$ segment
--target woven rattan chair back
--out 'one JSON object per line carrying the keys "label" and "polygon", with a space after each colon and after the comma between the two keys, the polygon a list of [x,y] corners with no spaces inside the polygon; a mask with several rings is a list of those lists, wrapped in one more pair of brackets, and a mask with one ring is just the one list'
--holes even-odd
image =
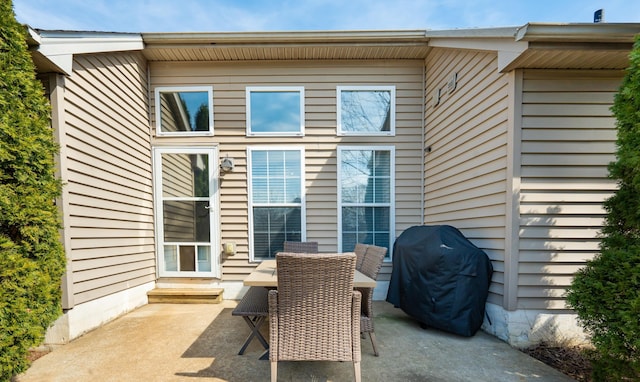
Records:
{"label": "woven rattan chair back", "polygon": [[308,254],[283,252],[276,255],[278,283],[277,290],[269,291],[269,308],[271,380],[277,381],[277,361],[309,360],[326,361],[353,361],[356,381],[360,381],[360,306],[361,294],[353,289],[353,283],[356,257],[354,253],[336,254]]}
{"label": "woven rattan chair back", "polygon": [[[362,302],[360,322],[360,331],[369,335],[375,356],[379,355],[374,331],[373,308],[373,288],[358,288],[362,295]],[[385,257],[388,248],[372,245],[368,245],[360,270],[361,273],[377,281],[377,279]]]}
{"label": "woven rattan chair back", "polygon": [[379,272],[382,266],[385,257],[387,252],[387,248],[373,245],[368,245],[359,271],[365,275],[375,280],[377,280]]}
{"label": "woven rattan chair back", "polygon": [[309,241],[307,242],[302,242],[284,241],[284,247],[283,252],[294,253],[318,253],[318,243]]}
{"label": "woven rattan chair back", "polygon": [[357,243],[355,246],[354,251],[356,255],[357,260],[356,261],[356,268],[357,270],[361,270],[362,265],[366,251],[369,245],[361,243]]}

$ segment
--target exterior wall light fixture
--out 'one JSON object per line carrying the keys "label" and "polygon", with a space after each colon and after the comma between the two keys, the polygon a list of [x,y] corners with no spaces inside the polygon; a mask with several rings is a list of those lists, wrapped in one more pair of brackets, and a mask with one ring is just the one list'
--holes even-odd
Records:
{"label": "exterior wall light fixture", "polygon": [[234,159],[227,156],[221,160],[220,167],[222,171],[226,173],[227,172],[233,171],[234,167]]}

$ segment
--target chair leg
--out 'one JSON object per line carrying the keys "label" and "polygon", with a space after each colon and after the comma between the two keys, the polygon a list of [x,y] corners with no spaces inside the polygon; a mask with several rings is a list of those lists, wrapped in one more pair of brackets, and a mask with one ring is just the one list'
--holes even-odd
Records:
{"label": "chair leg", "polygon": [[355,382],[361,382],[361,371],[360,362],[358,362],[354,361],[354,366]]}
{"label": "chair leg", "polygon": [[374,353],[375,356],[379,356],[379,353],[377,349],[377,345],[374,332],[372,330],[369,334],[371,341]]}
{"label": "chair leg", "polygon": [[271,368],[271,382],[277,382],[277,361],[272,361],[270,362]]}

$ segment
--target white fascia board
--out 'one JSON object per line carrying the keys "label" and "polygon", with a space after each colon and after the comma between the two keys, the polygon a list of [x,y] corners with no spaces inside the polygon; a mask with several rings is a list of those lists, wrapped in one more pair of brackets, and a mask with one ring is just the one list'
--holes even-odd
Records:
{"label": "white fascia board", "polygon": [[502,39],[480,38],[476,39],[456,38],[432,38],[429,42],[429,47],[435,47],[455,49],[463,49],[485,51],[495,51],[498,55],[498,70],[501,71],[506,67],[514,60],[529,48],[529,42],[525,41],[516,41],[512,38],[508,39]]}
{"label": "white fascia board", "polygon": [[143,50],[144,44],[140,34],[100,34],[84,33],[80,32],[76,33],[63,33],[65,34],[44,32],[39,34],[39,45],[36,50],[46,57],[63,70],[68,75],[72,73],[73,54],[80,54],[109,52]]}

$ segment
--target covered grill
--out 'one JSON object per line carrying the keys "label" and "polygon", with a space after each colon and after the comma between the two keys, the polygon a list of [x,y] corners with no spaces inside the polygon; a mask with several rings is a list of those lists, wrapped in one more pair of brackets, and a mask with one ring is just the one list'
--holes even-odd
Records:
{"label": "covered grill", "polygon": [[482,325],[488,291],[493,270],[491,263],[485,252],[474,245],[456,228],[446,225],[436,226],[414,226],[403,232],[396,240],[393,249],[393,268],[387,297],[387,301],[400,308],[406,313],[425,325],[464,336],[473,336]]}

